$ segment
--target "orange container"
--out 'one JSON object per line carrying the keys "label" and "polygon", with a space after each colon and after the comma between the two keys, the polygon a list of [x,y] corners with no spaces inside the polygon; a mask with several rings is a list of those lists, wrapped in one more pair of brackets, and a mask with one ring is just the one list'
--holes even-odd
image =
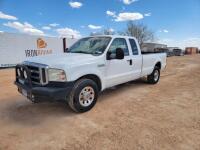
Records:
{"label": "orange container", "polygon": [[185,52],[187,54],[191,54],[189,55],[196,54],[198,53],[198,48],[196,47],[186,47]]}

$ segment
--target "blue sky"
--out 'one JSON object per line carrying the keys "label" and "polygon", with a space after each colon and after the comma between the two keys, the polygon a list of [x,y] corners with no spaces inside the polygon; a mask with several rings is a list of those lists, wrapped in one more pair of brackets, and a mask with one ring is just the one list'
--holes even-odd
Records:
{"label": "blue sky", "polygon": [[0,0],[0,31],[8,32],[56,36],[67,36],[72,34],[76,37],[86,36],[93,32],[97,32],[106,28],[112,31],[123,31],[126,27],[127,21],[132,20],[136,22],[142,22],[155,32],[157,42],[165,43],[171,46],[178,46],[182,47],[187,46],[200,46],[200,0]]}

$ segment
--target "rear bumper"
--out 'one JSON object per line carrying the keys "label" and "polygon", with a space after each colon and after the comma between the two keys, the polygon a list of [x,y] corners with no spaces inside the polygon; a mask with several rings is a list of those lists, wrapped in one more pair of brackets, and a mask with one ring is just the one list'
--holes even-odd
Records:
{"label": "rear bumper", "polygon": [[20,83],[16,81],[15,84],[18,88],[18,91],[33,102],[36,101],[36,97],[48,98],[50,101],[53,100],[67,100],[70,93],[73,87],[74,83],[75,82],[66,82],[59,85],[59,83],[53,83],[53,82],[45,86],[34,86],[30,87],[29,85],[23,84]]}

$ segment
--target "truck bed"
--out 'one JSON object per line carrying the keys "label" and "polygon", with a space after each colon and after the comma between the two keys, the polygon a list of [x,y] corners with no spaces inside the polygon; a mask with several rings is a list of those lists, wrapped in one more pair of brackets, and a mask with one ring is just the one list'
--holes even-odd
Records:
{"label": "truck bed", "polygon": [[154,69],[155,64],[159,62],[161,63],[161,70],[165,68],[166,64],[166,53],[158,52],[160,53],[156,52],[157,53],[153,52],[154,53],[149,52],[147,53],[142,54],[143,61],[142,72],[142,76],[145,76],[151,74],[153,69]]}

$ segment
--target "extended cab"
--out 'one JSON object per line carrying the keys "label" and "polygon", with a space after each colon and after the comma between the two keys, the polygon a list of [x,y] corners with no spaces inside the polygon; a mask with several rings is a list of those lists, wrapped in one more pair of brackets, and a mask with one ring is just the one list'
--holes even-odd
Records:
{"label": "extended cab", "polygon": [[134,37],[120,36],[93,36],[91,37],[86,37],[79,40],[67,50],[67,53],[34,57],[16,66],[16,79],[15,83],[18,87],[18,91],[29,99],[34,102],[38,102],[40,99],[47,98],[54,100],[65,100],[74,111],[79,112],[84,112],[90,110],[96,103],[99,93],[105,89],[113,86],[137,79],[142,77],[147,76],[147,82],[153,84],[158,83],[160,76],[160,71],[164,69],[166,65],[166,53],[142,54],[137,41]]}

